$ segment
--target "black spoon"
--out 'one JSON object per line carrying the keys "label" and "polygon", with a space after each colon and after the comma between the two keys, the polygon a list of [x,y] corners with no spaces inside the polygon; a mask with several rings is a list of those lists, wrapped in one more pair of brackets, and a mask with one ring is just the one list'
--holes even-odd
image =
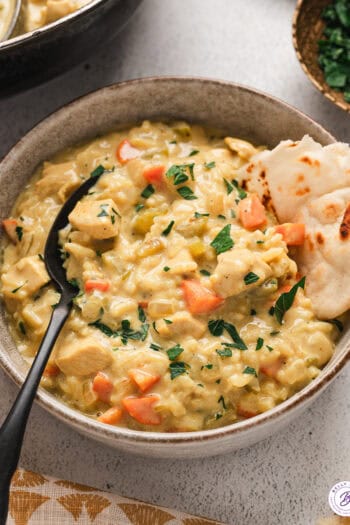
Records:
{"label": "black spoon", "polygon": [[47,271],[57,289],[61,295],[58,305],[53,311],[47,330],[29,372],[7,417],[0,429],[0,525],[5,525],[8,512],[9,490],[12,477],[17,467],[28,417],[44,370],[53,347],[62,327],[70,312],[73,298],[77,295],[78,289],[67,281],[65,270],[62,265],[62,261],[58,243],[58,232],[68,224],[68,216],[78,202],[96,182],[102,173],[98,173],[84,182],[71,196],[65,203],[58,214],[47,237],[44,254],[44,259]]}

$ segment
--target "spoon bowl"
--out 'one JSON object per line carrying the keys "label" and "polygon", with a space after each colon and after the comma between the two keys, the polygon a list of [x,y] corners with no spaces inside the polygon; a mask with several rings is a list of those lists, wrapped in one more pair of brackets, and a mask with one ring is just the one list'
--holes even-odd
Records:
{"label": "spoon bowl", "polygon": [[12,477],[18,464],[23,438],[31,407],[33,403],[40,380],[54,345],[63,326],[70,312],[73,298],[77,295],[78,289],[68,281],[63,266],[58,241],[59,231],[68,224],[68,216],[78,202],[96,182],[102,173],[100,173],[86,180],[70,197],[62,207],[51,227],[45,246],[44,261],[48,273],[61,296],[59,301],[52,313],[48,327],[26,379],[8,415],[0,429],[0,525],[6,524],[8,510],[9,490]]}

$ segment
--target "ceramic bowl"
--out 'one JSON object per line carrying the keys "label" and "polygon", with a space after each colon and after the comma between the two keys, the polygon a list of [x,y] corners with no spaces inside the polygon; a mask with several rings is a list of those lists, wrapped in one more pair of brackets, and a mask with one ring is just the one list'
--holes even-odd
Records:
{"label": "ceramic bowl", "polygon": [[325,80],[324,73],[318,63],[318,42],[321,38],[325,27],[325,23],[321,17],[322,11],[333,0],[298,0],[293,19],[293,44],[299,61],[304,71],[313,84],[318,88],[324,96],[343,110],[350,112],[350,104],[344,101],[343,94],[329,87]]}
{"label": "ceramic bowl", "polygon": [[[92,93],[69,104],[45,119],[20,140],[0,164],[0,219],[8,216],[15,199],[39,164],[61,150],[79,142],[91,139],[113,128],[124,127],[126,123],[138,122],[144,119],[182,119],[219,128],[257,144],[267,144],[270,148],[285,138],[297,140],[307,133],[324,145],[332,143],[335,139],[319,125],[292,107],[270,96],[239,85],[206,79],[190,78],[168,78],[164,77],[136,80],[113,85]],[[272,410],[247,420],[218,429],[184,433],[162,433],[135,431],[102,424],[65,405],[56,397],[41,388],[38,393],[38,402],[50,412],[80,432],[119,449],[144,455],[162,457],[184,457],[189,458],[214,455],[250,445],[276,432],[303,411],[325,388],[344,366],[350,355],[348,338],[346,332],[338,344],[335,354],[318,378],[301,391]],[[27,366],[17,350],[9,333],[3,307],[0,311],[0,363],[15,382],[21,384],[26,374]]]}
{"label": "ceramic bowl", "polygon": [[43,27],[0,43],[0,96],[9,95],[44,82],[88,58],[100,44],[106,45],[127,22],[142,0],[92,0],[88,4],[77,11],[63,18]]}

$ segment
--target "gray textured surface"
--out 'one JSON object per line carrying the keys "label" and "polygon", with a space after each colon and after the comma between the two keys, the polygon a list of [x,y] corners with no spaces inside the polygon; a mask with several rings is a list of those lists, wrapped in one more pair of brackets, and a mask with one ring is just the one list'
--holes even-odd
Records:
{"label": "gray textured surface", "polygon": [[[222,520],[232,525],[314,525],[317,517],[330,514],[327,502],[329,488],[337,481],[349,478],[350,457],[346,450],[350,433],[350,366],[306,413],[283,432],[256,446],[222,457],[191,461],[148,460],[125,455],[82,437],[64,426],[38,407],[34,407],[26,438],[21,463],[24,467],[114,491],[126,495]],[[89,66],[83,64],[64,76],[25,94],[0,102],[0,156],[32,125],[67,101],[112,81],[151,75],[179,74],[208,76],[241,82],[269,92],[291,103],[315,118],[341,140],[350,140],[349,116],[323,98],[306,79],[296,60],[291,42],[291,19],[295,2],[291,0],[146,0],[128,27],[108,49],[102,49],[90,59]],[[6,412],[16,392],[14,385],[0,371],[0,386],[2,397],[0,416]]]}

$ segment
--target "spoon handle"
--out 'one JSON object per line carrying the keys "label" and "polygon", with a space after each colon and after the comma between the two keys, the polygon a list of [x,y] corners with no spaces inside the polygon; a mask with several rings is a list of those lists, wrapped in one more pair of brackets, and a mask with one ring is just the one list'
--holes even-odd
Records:
{"label": "spoon handle", "polygon": [[20,454],[23,439],[28,418],[42,374],[44,370],[51,352],[52,348],[56,341],[62,327],[69,314],[71,307],[71,301],[62,296],[57,306],[53,311],[50,322],[35,359],[12,407],[6,419],[0,429],[0,525],[5,525],[8,511],[9,491],[11,480],[17,466]]}

